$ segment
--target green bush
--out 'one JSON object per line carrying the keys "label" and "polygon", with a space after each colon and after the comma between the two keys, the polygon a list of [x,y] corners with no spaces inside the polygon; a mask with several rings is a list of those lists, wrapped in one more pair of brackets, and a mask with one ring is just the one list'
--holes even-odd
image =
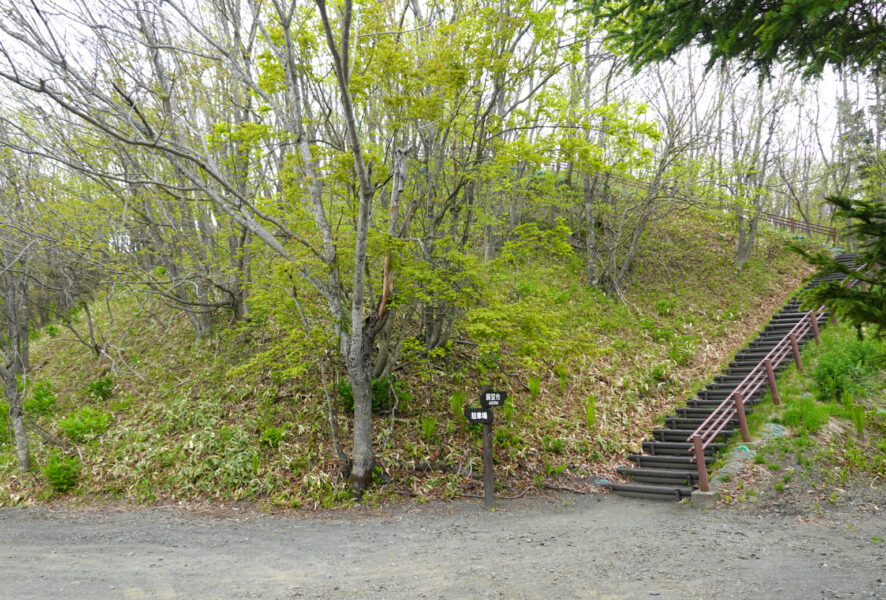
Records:
{"label": "green bush", "polygon": [[664,316],[669,315],[673,313],[677,306],[677,299],[671,298],[672,299],[660,300],[656,302],[656,309],[659,315]]}
{"label": "green bush", "polygon": [[278,448],[282,441],[285,432],[283,428],[272,426],[268,426],[262,430],[259,440],[261,444],[271,448]]}
{"label": "green bush", "polygon": [[51,413],[55,408],[57,399],[52,390],[51,383],[44,381],[36,381],[33,385],[31,397],[25,401],[23,407],[26,412],[37,415],[43,415]]}
{"label": "green bush", "polygon": [[457,419],[463,417],[463,410],[467,400],[467,394],[462,390],[454,392],[450,398],[450,407]]}
{"label": "green bush", "polygon": [[427,444],[432,445],[436,443],[437,439],[437,430],[438,422],[436,418],[432,417],[422,417],[421,419],[422,437]]}
{"label": "green bush", "polygon": [[79,478],[81,465],[79,459],[75,456],[65,456],[55,451],[50,457],[43,471],[44,475],[55,492],[62,493],[66,492],[75,487]]}
{"label": "green bush", "polygon": [[818,399],[827,402],[837,402],[841,400],[845,392],[855,394],[862,390],[866,378],[876,371],[874,359],[878,352],[877,345],[873,342],[860,340],[853,338],[842,344],[836,344],[821,353],[812,376],[818,388]]}
{"label": "green bush", "polygon": [[[370,390],[372,397],[372,411],[375,413],[390,411],[392,407],[391,388],[394,382],[386,376],[381,378],[372,379],[370,383]],[[354,399],[352,386],[345,379],[340,379],[337,384],[337,389],[341,406],[344,411],[349,413],[354,411]]]}
{"label": "green bush", "polygon": [[802,398],[797,404],[786,409],[783,413],[780,420],[785,425],[792,427],[801,427],[811,432],[819,430],[828,420],[831,414],[831,406],[819,403],[811,398]]}
{"label": "green bush", "polygon": [[59,422],[59,426],[68,436],[72,441],[81,443],[92,437],[100,435],[105,432],[112,422],[112,415],[89,406],[84,406],[80,410],[70,414]]}
{"label": "green bush", "polygon": [[654,384],[663,382],[667,381],[669,377],[668,370],[668,366],[665,364],[660,364],[654,366],[651,370],[649,376],[650,381]]}
{"label": "green bush", "polygon": [[114,381],[111,376],[106,376],[90,383],[87,386],[87,390],[89,394],[98,399],[106,402],[111,396],[113,392]]}
{"label": "green bush", "polygon": [[866,420],[866,411],[864,406],[858,405],[853,405],[845,408],[846,415],[853,423],[856,427],[856,431],[860,434],[864,432]]}

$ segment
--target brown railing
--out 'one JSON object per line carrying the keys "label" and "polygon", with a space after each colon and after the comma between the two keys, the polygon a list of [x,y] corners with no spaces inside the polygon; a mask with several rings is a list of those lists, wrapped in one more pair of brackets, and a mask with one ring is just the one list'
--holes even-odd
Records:
{"label": "brown railing", "polygon": [[815,233],[825,235],[831,239],[832,246],[836,244],[837,231],[836,227],[832,227],[809,223],[805,221],[766,212],[762,212],[761,215],[772,224],[788,229],[793,233],[799,232],[811,235]]}
{"label": "brown railing", "polygon": [[811,332],[818,344],[819,338],[819,322],[824,319],[825,311],[824,306],[818,309],[807,313],[800,320],[768,353],[748,374],[744,379],[686,440],[694,445],[688,450],[697,464],[699,487],[703,492],[709,489],[704,451],[724,430],[731,421],[737,417],[743,441],[750,441],[744,405],[745,400],[750,398],[765,384],[769,385],[774,404],[780,404],[775,378],[775,370],[791,353],[799,370],[803,370],[799,350],[799,341]]}

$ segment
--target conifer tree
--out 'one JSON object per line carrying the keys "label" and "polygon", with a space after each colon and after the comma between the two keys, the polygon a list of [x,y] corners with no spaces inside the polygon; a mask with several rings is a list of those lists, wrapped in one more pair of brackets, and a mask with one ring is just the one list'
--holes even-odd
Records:
{"label": "conifer tree", "polygon": [[829,255],[822,253],[812,254],[795,247],[810,262],[821,267],[818,274],[843,273],[855,281],[855,285],[847,286],[844,281],[827,282],[809,291],[805,303],[809,307],[825,305],[839,317],[844,318],[857,328],[861,337],[864,325],[872,325],[876,337],[886,337],[886,255],[886,202],[881,198],[856,200],[835,196],[826,200],[836,208],[836,216],[848,219],[848,230],[859,240],[860,248],[855,266],[842,264]]}

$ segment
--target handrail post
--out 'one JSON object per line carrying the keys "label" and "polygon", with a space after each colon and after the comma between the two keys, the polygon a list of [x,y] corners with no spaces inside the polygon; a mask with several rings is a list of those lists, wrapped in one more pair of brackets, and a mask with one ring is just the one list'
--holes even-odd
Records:
{"label": "handrail post", "polygon": [[747,421],[742,396],[740,392],[735,392],[734,397],[735,406],[737,411],[742,438],[743,442],[750,442],[751,438],[750,437]]}
{"label": "handrail post", "polygon": [[790,341],[793,355],[798,372],[802,372],[803,370],[797,339],[795,333],[790,333],[789,336]]}
{"label": "handrail post", "polygon": [[810,310],[807,315],[810,320],[811,326],[816,344],[820,344],[819,331],[817,320],[817,316],[815,315],[815,311]]}
{"label": "handrail post", "polygon": [[707,471],[704,451],[700,435],[694,435],[692,439],[694,447],[698,475],[699,489],[704,492],[709,492],[709,485],[707,475]]}
{"label": "handrail post", "polygon": [[764,365],[766,372],[771,395],[772,395],[773,404],[777,406],[781,404],[780,397],[777,388],[774,370],[772,364],[771,360],[767,358],[764,361]]}

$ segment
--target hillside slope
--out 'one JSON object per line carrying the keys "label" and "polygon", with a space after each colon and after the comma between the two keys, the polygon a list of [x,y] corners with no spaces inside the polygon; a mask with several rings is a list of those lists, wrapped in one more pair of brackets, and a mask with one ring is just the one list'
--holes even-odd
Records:
{"label": "hillside slope", "polygon": [[[480,431],[466,423],[460,408],[476,397],[478,385],[488,382],[510,393],[508,405],[496,415],[496,475],[505,496],[548,487],[589,488],[597,476],[607,475],[626,452],[635,448],[655,422],[706,380],[764,322],[811,270],[774,235],[763,235],[755,256],[741,272],[733,267],[734,241],[711,223],[697,217],[658,222],[649,233],[623,304],[582,283],[582,262],[569,252],[550,257],[530,249],[501,268],[488,270],[482,302],[467,308],[447,347],[426,356],[405,346],[391,380],[377,381],[378,409],[375,419],[378,478],[365,500],[375,504],[408,495],[419,500],[479,493]],[[51,327],[33,342],[30,411],[33,420],[80,457],[66,460],[51,445],[34,443],[37,474],[20,477],[7,438],[0,438],[0,503],[18,503],[58,497],[46,478],[69,478],[68,497],[139,502],[246,500],[281,507],[332,507],[353,503],[332,447],[323,380],[335,397],[340,439],[346,440],[348,390],[332,360],[324,379],[315,368],[323,351],[301,332],[267,317],[235,325],[219,322],[211,339],[196,342],[182,319],[132,293],[94,304],[90,311],[109,343],[107,356],[96,357],[62,328]]]}

